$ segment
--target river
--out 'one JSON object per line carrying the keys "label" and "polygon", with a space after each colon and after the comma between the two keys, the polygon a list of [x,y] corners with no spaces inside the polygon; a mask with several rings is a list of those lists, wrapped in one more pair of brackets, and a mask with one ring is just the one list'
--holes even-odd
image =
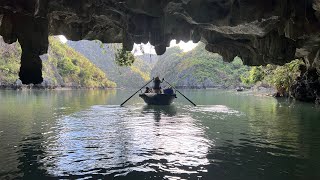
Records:
{"label": "river", "polygon": [[184,90],[183,92],[199,106],[194,107],[179,94],[174,104],[166,107],[146,106],[139,97],[135,97],[123,107],[118,107],[132,92],[123,90],[60,90],[52,91],[36,90],[10,91],[0,90],[0,179],[44,179],[48,178],[59,179],[93,178],[98,179],[203,179],[207,180],[222,179],[271,180],[320,179],[320,109],[311,104],[303,103],[285,99],[276,99],[269,97],[254,96],[250,93],[212,90]]}

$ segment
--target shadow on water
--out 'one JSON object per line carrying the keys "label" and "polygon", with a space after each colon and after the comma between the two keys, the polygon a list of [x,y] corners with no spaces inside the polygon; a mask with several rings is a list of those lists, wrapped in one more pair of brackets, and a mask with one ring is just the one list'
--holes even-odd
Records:
{"label": "shadow on water", "polygon": [[162,106],[156,105],[145,105],[142,109],[142,114],[153,114],[154,116],[154,120],[157,121],[161,120],[161,116],[173,117],[174,116],[177,114],[177,108],[173,105]]}
{"label": "shadow on water", "polygon": [[18,159],[20,163],[19,162],[18,168],[22,173],[23,171],[23,176],[22,174],[23,179],[35,179],[44,178],[49,176],[47,172],[44,167],[44,165],[41,161],[45,156],[45,151],[43,145],[42,147],[43,137],[40,133],[38,135],[30,137],[27,138],[23,140],[22,144],[21,144],[18,152],[19,156]]}
{"label": "shadow on water", "polygon": [[294,153],[293,151],[281,149],[281,147],[273,147],[269,144],[266,144],[265,147],[258,145],[252,145],[259,143],[248,139],[243,139],[244,142],[239,145],[233,145],[232,142],[216,148],[210,148],[207,158],[211,160],[211,164],[206,167],[208,169],[208,173],[203,176],[204,179],[210,179],[210,177],[215,177],[218,179],[246,179],[250,180],[261,179],[300,179],[298,176],[308,177],[312,179],[313,174],[302,174],[306,171],[306,167],[303,164],[304,159],[290,155]]}

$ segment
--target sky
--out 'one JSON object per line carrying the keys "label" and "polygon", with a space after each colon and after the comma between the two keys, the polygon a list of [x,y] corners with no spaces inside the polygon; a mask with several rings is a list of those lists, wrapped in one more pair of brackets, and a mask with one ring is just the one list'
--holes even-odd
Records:
{"label": "sky", "polygon": [[[143,44],[134,44],[134,47],[132,53],[135,55],[142,55],[144,51],[145,54],[156,54],[154,48],[154,46],[151,46],[150,43],[145,44],[141,43]],[[176,40],[171,40],[169,48],[177,46],[184,52],[187,52],[195,48],[198,44],[199,43],[194,43],[191,41],[185,42],[181,41],[178,43],[177,44]],[[66,37],[62,35],[59,35],[58,37],[62,43],[66,43],[67,41]]]}
{"label": "sky", "polygon": [[[141,43],[143,44],[134,44],[134,47],[132,53],[136,55],[142,55],[141,48],[141,46],[145,54],[156,54],[154,48],[154,46],[151,46],[150,43],[145,44]],[[184,52],[187,52],[195,48],[198,44],[199,43],[193,43],[193,41],[191,41],[185,42],[181,41],[178,43],[177,44],[176,40],[171,40],[169,48],[177,46]]]}

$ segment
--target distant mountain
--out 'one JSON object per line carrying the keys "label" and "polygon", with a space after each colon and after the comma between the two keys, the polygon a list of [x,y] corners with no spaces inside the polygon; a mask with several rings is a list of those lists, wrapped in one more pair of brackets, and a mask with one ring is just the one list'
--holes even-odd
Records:
{"label": "distant mountain", "polygon": [[[221,55],[208,52],[205,49],[205,45],[201,43],[195,48],[188,52],[184,52],[178,47],[167,48],[166,54],[159,56],[152,54],[147,54],[136,56],[136,60],[131,67],[119,67],[115,62],[115,52],[122,46],[119,44],[103,44],[98,41],[81,41],[75,42],[69,41],[64,45],[57,37],[49,37],[49,47],[48,54],[41,56],[43,63],[43,73],[44,81],[42,85],[48,87],[83,87],[87,88],[96,87],[129,87],[135,89],[142,86],[153,77],[158,76],[167,80],[177,87],[190,88],[212,88],[217,87],[224,88],[228,88],[245,84],[252,85],[256,84],[266,86],[274,86],[279,89],[283,89],[283,82],[287,81],[286,92],[292,84],[291,79],[295,79],[300,73],[297,69],[302,62],[300,61],[294,61],[281,67],[273,65],[269,65],[265,67],[252,67],[244,66],[240,58],[235,58],[233,62],[229,63],[223,62]],[[22,83],[18,81],[18,76],[20,65],[21,48],[19,43],[8,44],[4,43],[0,35],[0,87],[6,87]]]}
{"label": "distant mountain", "polygon": [[147,65],[151,67],[152,69],[158,61],[160,56],[159,56],[155,54],[144,54],[142,55],[136,56],[137,58],[143,60],[146,64]]}
{"label": "distant mountain", "polygon": [[[54,37],[49,37],[49,49],[48,54],[42,56],[43,66],[43,73],[44,81],[42,84],[45,86],[53,87],[57,86],[70,87],[84,87],[88,88],[95,87],[115,87],[116,85],[113,81],[108,80],[104,72],[98,68],[86,58],[82,55],[66,45],[60,42],[60,40]],[[3,42],[2,37],[0,40],[0,84],[3,86],[9,86],[17,81],[20,64],[21,47],[18,43],[14,43],[10,45]]]}
{"label": "distant mountain", "polygon": [[240,58],[236,58],[232,63],[228,63],[224,62],[221,56],[217,54],[208,52],[204,49],[205,45],[201,42],[196,48],[188,52],[184,52],[178,47],[168,48],[165,54],[159,57],[158,61],[154,66],[151,72],[151,76],[158,76],[163,77],[175,85],[179,87],[192,88],[210,88],[217,87],[226,88],[239,85],[241,83],[240,76],[248,71],[250,67],[244,66]]}
{"label": "distant mountain", "polygon": [[146,83],[150,78],[150,74],[152,67],[152,62],[155,62],[156,60],[149,61],[145,54],[145,56],[136,57],[136,61],[134,63],[131,67],[119,67],[115,62],[115,53],[117,49],[121,48],[121,44],[103,44],[98,41],[91,41],[83,40],[81,41],[68,41],[67,44],[78,52],[82,54],[86,57],[97,66],[103,70],[111,80],[117,83],[117,87],[131,87],[135,88],[140,87]]}
{"label": "distant mountain", "polygon": [[241,83],[240,76],[249,70],[249,67],[243,65],[241,59],[236,58],[234,62],[230,63],[223,62],[222,57],[217,54],[207,52],[204,48],[205,45],[201,43],[194,49],[188,52],[184,52],[178,47],[167,48],[167,50],[165,54],[161,56],[146,54],[140,56],[136,56],[136,62],[130,67],[121,67],[117,66],[114,60],[115,58],[115,51],[122,46],[118,44],[102,44],[101,42],[91,41],[80,41],[76,42],[68,41],[68,45],[84,55],[100,68],[103,69],[111,80],[117,83],[118,87],[132,87],[136,88],[141,86],[152,77],[163,77],[177,86],[188,88],[204,88],[217,87],[226,88],[232,86],[236,86]]}

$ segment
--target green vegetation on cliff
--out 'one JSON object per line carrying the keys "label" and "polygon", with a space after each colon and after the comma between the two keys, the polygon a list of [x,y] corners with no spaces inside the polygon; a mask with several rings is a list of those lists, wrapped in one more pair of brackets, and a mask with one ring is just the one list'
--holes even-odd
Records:
{"label": "green vegetation on cliff", "polygon": [[300,76],[300,68],[299,70],[300,65],[304,65],[303,61],[301,60],[295,60],[282,66],[272,65],[251,67],[250,71],[240,77],[243,83],[249,85],[253,85],[258,83],[262,84],[266,86],[270,86],[276,88],[278,92],[282,94],[284,93],[288,93],[290,90],[290,88],[294,83],[298,76]]}
{"label": "green vegetation on cliff", "polygon": [[5,85],[14,83],[18,78],[18,76],[20,65],[20,59],[21,49],[20,45],[16,43],[9,45],[4,43],[2,39],[2,37],[0,37],[0,85]]}
{"label": "green vegetation on cliff", "polygon": [[[88,60],[88,59],[65,44],[61,43],[60,40],[54,37],[49,37],[49,49],[48,54],[41,57],[43,62],[43,75],[44,79],[43,86],[81,87],[89,88],[96,87],[114,87],[117,85],[115,83],[107,79],[105,73]],[[20,65],[20,59],[21,49],[18,43],[15,43],[11,45],[6,44],[0,39],[0,80],[1,84],[8,85],[14,84],[18,78],[18,74]]]}
{"label": "green vegetation on cliff", "polygon": [[[237,57],[230,63],[223,62],[221,55],[208,52],[204,50],[204,44],[200,43],[196,48],[188,52],[184,52],[178,47],[168,48],[165,54],[161,56],[151,55],[147,54],[133,58],[132,54],[123,51],[120,44],[104,44],[94,41],[89,41],[69,42],[66,44],[61,43],[60,40],[54,37],[49,38],[50,44],[48,54],[41,57],[43,61],[43,68],[44,86],[51,86],[82,87],[115,87],[117,82],[118,87],[125,87],[136,88],[141,86],[152,77],[159,76],[164,78],[176,86],[188,88],[203,88],[218,87],[225,88],[239,86],[243,84],[250,86],[258,84],[270,87],[274,87],[280,92],[288,92],[295,80],[300,75],[299,66],[304,63],[300,60],[296,60],[282,66],[273,65],[250,67],[244,66],[241,59]],[[18,43],[9,45],[0,40],[0,83],[9,85],[14,83],[18,78],[21,49]],[[108,80],[107,75],[112,81]]]}
{"label": "green vegetation on cliff", "polygon": [[244,66],[240,58],[235,58],[232,63],[228,63],[224,62],[221,56],[217,54],[208,52],[204,50],[204,44],[200,43],[196,48],[191,51],[187,52],[183,52],[177,47],[169,48],[165,54],[159,58],[153,69],[151,74],[154,76],[159,76],[163,77],[175,85],[180,87],[203,88],[218,87],[225,88],[237,86],[241,84],[240,76],[248,71],[250,67]]}
{"label": "green vegetation on cliff", "polygon": [[[116,82],[117,87],[125,87],[136,88],[140,87],[146,83],[150,78],[151,65],[138,57],[133,60],[132,54],[128,54],[127,52],[123,52],[120,44],[103,44],[99,41],[90,41],[84,40],[75,42],[73,41],[68,41],[67,44],[71,47],[78,52],[82,54],[92,62],[98,67],[103,70],[112,81]],[[121,55],[120,61],[117,61],[116,55]],[[125,62],[128,56],[129,62]],[[132,65],[130,66],[118,66],[120,65]]]}

